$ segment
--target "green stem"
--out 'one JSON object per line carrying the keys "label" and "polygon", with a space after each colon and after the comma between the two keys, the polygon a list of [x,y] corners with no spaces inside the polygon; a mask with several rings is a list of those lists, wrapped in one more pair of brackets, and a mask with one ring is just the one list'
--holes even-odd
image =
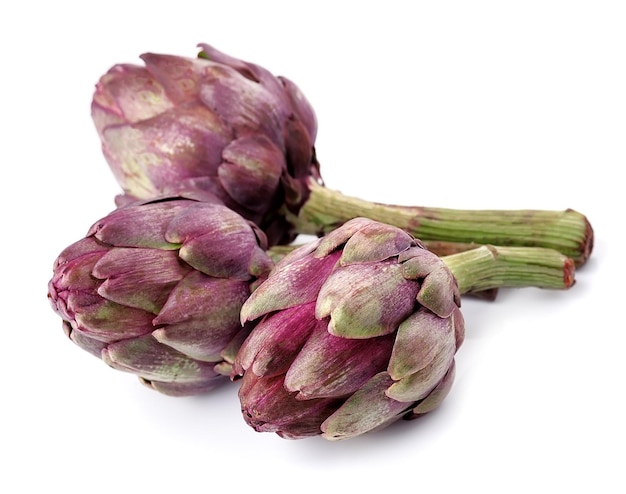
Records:
{"label": "green stem", "polygon": [[[466,244],[462,250],[456,251],[443,243],[439,248],[448,254],[438,254],[450,269],[457,280],[461,293],[492,301],[496,298],[499,287],[534,287],[554,289],[565,289],[571,287],[575,280],[575,266],[573,260],[553,249],[533,247],[502,247],[487,245],[477,247]],[[304,244],[293,244],[284,246],[273,246],[266,251],[275,263],[296,248]],[[427,249],[432,250],[429,244]]]}
{"label": "green stem", "polygon": [[[538,247],[555,249],[573,259],[578,266],[584,264],[590,255],[593,245],[593,230],[587,218],[582,214],[570,209],[562,211],[528,210],[467,210],[389,205],[371,202],[348,196],[310,180],[310,197],[301,209],[297,217],[290,217],[299,233],[322,235],[336,228],[350,219],[361,216],[399,227],[425,242],[440,242],[448,248],[458,252],[474,246],[488,244],[505,246]],[[432,249],[440,255],[445,252]]]}
{"label": "green stem", "polygon": [[527,247],[499,247],[487,245],[475,249],[447,256],[441,258],[450,269],[457,280],[461,294],[505,287],[533,287],[555,289],[565,289],[571,287],[575,281],[575,267],[571,259],[552,249]]}
{"label": "green stem", "polygon": [[266,253],[272,260],[275,263],[279,262],[285,256],[295,249],[303,245],[304,244],[290,244],[288,245],[276,245],[269,248]]}

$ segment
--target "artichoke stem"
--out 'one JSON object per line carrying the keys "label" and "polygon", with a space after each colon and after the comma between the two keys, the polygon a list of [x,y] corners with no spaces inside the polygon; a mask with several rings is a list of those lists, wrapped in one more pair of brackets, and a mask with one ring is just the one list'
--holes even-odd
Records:
{"label": "artichoke stem", "polygon": [[291,244],[287,245],[274,245],[267,249],[266,253],[274,263],[277,263],[284,257],[295,249],[303,245],[304,244]]}
{"label": "artichoke stem", "polygon": [[499,247],[486,245],[475,249],[447,256],[441,258],[451,271],[457,280],[461,294],[505,287],[532,287],[554,289],[567,289],[575,283],[575,268],[573,260],[552,249],[529,247]]}
{"label": "artichoke stem", "polygon": [[489,245],[528,247],[540,247],[554,249],[574,260],[577,266],[584,264],[591,253],[593,245],[593,230],[587,218],[582,214],[571,209],[560,211],[534,210],[462,210],[439,208],[389,205],[362,200],[325,187],[311,179],[309,197],[297,215],[289,218],[296,226],[298,232],[320,236],[336,228],[350,219],[361,216],[399,227],[423,241],[427,247],[439,255],[462,251],[481,245]]}

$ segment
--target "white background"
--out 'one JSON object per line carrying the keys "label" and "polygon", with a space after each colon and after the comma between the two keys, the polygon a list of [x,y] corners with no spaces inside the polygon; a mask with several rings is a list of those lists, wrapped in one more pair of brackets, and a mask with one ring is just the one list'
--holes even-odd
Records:
{"label": "white background", "polygon": [[[2,195],[1,343],[0,492],[259,492],[331,491],[334,485],[358,493],[402,488],[411,492],[578,492],[625,493],[624,359],[626,327],[624,314],[624,166],[626,158],[626,3],[618,1],[447,1],[433,2],[141,1],[57,2],[4,2],[0,10],[0,108]],[[318,152],[326,185],[345,193],[383,202],[462,208],[578,209],[589,217],[597,234],[592,260],[577,273],[577,284],[566,293],[529,289],[502,291],[496,302],[463,301],[468,337],[457,355],[458,377],[450,395],[438,411],[418,421],[400,423],[386,431],[334,444],[318,438],[294,441],[252,431],[241,419],[234,383],[206,396],[176,399],[163,396],[140,385],[133,376],[113,370],[67,341],[45,297],[54,258],[111,209],[118,189],[102,156],[89,111],[95,81],[116,62],[141,63],[138,56],[147,51],[195,56],[198,42],[208,42],[226,53],[261,65],[296,82],[312,102],[319,120]]]}

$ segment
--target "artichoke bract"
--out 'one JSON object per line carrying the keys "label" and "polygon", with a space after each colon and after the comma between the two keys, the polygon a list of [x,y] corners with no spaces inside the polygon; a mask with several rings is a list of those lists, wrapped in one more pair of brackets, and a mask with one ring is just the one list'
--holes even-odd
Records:
{"label": "artichoke bract", "polygon": [[507,286],[535,286],[549,288],[567,288],[574,283],[574,262],[551,249],[482,247],[442,259],[423,247],[422,243],[399,228],[364,218],[355,218],[322,238],[298,248],[279,261],[267,279],[259,285],[242,307],[242,322],[259,321],[241,346],[233,365],[233,379],[242,376],[239,394],[244,420],[256,430],[294,439],[318,435],[330,440],[345,439],[383,428],[401,418],[414,418],[434,410],[448,394],[454,378],[455,355],[464,338],[464,319],[460,310],[460,295],[469,291]]}
{"label": "artichoke bract", "polygon": [[279,209],[285,207],[296,213],[308,196],[308,178],[319,182],[320,176],[314,149],[317,127],[315,113],[300,89],[286,77],[276,77],[263,67],[234,58],[202,43],[199,58],[189,58],[165,54],[147,53],[141,56],[146,66],[118,63],[99,79],[92,103],[92,117],[102,143],[104,155],[125,195],[118,197],[118,205],[137,199],[144,199],[193,187],[211,191],[229,207],[260,226],[268,235],[270,244],[290,242],[295,236]]}
{"label": "artichoke bract", "polygon": [[67,247],[56,259],[48,289],[48,298],[53,308],[62,319],[65,332],[73,342],[114,368],[136,374],[146,384],[163,393],[176,396],[196,394],[210,390],[229,377],[231,367],[225,364],[225,355],[236,351],[252,325],[240,325],[240,309],[254,285],[266,276],[274,264],[265,252],[267,242],[264,233],[255,225],[221,204],[182,197],[169,197],[122,206],[95,223],[84,238]]}

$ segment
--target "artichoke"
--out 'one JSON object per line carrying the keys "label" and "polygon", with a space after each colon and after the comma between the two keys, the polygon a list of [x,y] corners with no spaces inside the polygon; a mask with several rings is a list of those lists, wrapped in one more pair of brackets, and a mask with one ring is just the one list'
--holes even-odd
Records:
{"label": "artichoke", "polygon": [[194,188],[212,192],[228,206],[263,229],[271,245],[290,243],[298,233],[322,235],[355,217],[363,216],[402,228],[420,239],[431,250],[441,255],[465,250],[483,244],[510,246],[535,246],[556,249],[582,265],[590,255],[593,244],[593,231],[587,217],[573,210],[555,211],[527,210],[463,210],[378,204],[345,195],[323,185],[315,150],[317,123],[313,108],[296,85],[285,77],[276,77],[260,66],[239,60],[204,44],[198,58],[149,53],[141,55],[146,67],[129,64],[116,64],[98,81],[92,104],[92,117],[101,140],[104,154],[125,195],[118,197],[118,205],[135,198],[148,199],[156,195]]}
{"label": "artichoke", "polygon": [[93,225],[85,237],[66,248],[56,259],[48,290],[48,298],[53,308],[62,319],[65,332],[78,346],[95,355],[114,368],[136,374],[146,384],[163,393],[176,396],[195,394],[210,390],[228,378],[230,367],[224,356],[235,351],[252,326],[240,324],[240,309],[254,285],[267,275],[274,264],[265,252],[267,240],[258,227],[218,202],[201,201],[186,197],[173,196],[125,205],[117,209]]}
{"label": "artichoke", "polygon": [[442,258],[425,249],[420,241],[398,228],[364,218],[355,218],[325,236],[295,250],[279,261],[267,279],[259,285],[242,307],[241,316],[244,323],[259,321],[241,346],[233,365],[233,379],[242,376],[239,394],[244,420],[257,431],[274,432],[283,437],[293,439],[319,435],[332,440],[349,438],[385,427],[401,418],[415,418],[435,409],[447,395],[454,379],[455,355],[464,338],[464,321],[460,308],[460,295],[469,291],[511,286],[535,286],[549,288],[567,288],[574,283],[574,265],[572,260],[553,250],[536,248],[499,248],[488,246]]}
{"label": "artichoke", "polygon": [[308,178],[318,182],[320,176],[313,146],[317,130],[316,118],[312,108],[298,87],[288,79],[274,76],[263,67],[235,59],[203,43],[199,58],[188,58],[164,54],[147,53],[141,56],[146,66],[118,63],[98,81],[92,103],[92,118],[102,143],[104,155],[125,194],[118,198],[118,205],[137,199],[148,199],[166,193],[175,193],[192,187],[210,191],[232,209],[260,226],[268,235],[270,244],[287,243],[295,236],[280,210],[284,207],[296,213],[308,196]]}

